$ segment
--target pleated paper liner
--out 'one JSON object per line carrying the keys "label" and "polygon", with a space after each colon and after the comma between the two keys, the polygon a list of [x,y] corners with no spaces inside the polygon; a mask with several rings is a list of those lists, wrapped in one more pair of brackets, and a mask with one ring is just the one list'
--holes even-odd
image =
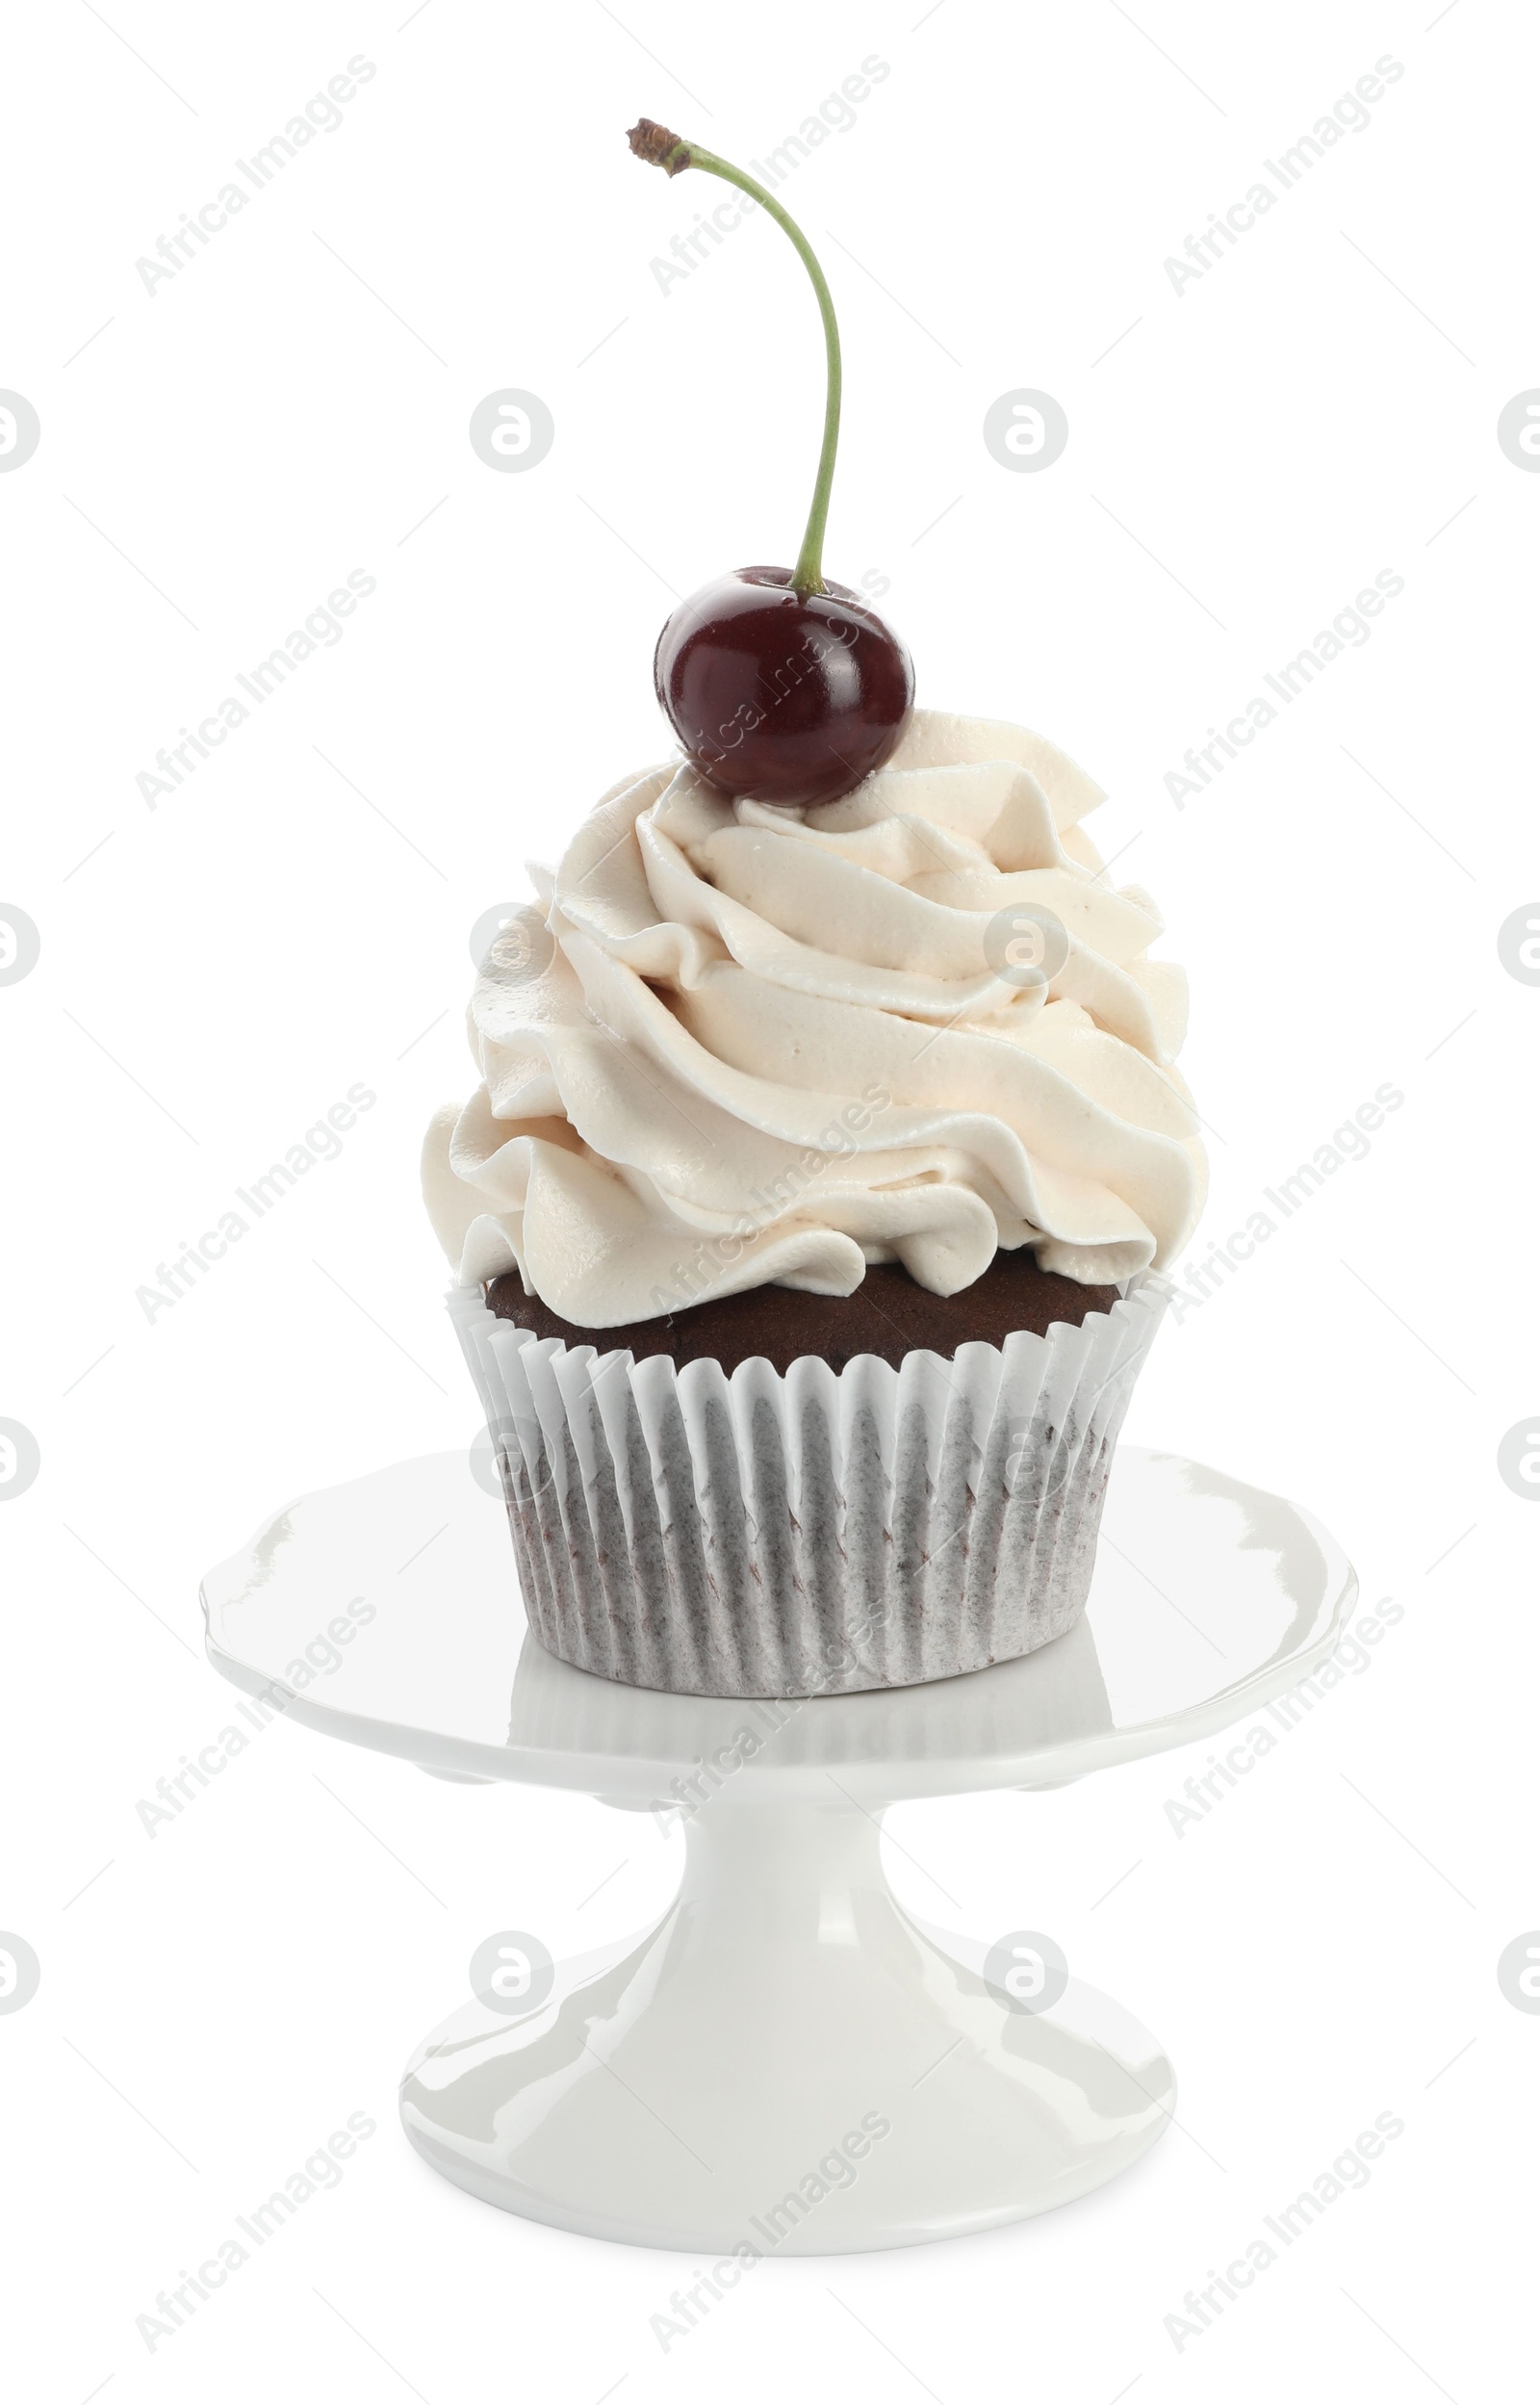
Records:
{"label": "pleated paper liner", "polygon": [[1060,1636],[1085,1609],[1116,1434],[1166,1304],[1155,1282],[1136,1280],[1107,1313],[941,1356],[911,1351],[897,1367],[864,1355],[838,1373],[809,1357],[781,1375],[759,1358],[733,1370],[539,1339],[490,1312],[478,1288],[452,1292],[449,1304],[483,1405],[503,1486],[526,1612],[539,1641],[562,1661],[624,1684],[680,1694],[753,1697],[848,1693],[944,1678],[1023,1655]]}

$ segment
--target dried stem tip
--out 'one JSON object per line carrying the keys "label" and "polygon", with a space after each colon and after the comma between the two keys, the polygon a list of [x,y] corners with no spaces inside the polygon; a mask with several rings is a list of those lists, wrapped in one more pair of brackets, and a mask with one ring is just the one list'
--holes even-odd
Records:
{"label": "dried stem tip", "polygon": [[659,167],[671,177],[692,165],[688,145],[675,133],[653,120],[643,117],[629,132],[628,138],[631,152],[645,162]]}

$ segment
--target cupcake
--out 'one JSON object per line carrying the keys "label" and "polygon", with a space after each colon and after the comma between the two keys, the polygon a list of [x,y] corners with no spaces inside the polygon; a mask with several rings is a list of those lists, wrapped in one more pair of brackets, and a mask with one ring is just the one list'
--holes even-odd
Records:
{"label": "cupcake", "polygon": [[1085,1604],[1115,1437],[1163,1305],[1145,1275],[1181,1247],[1202,1200],[1203,1160],[1194,1110],[1173,1062],[1186,1012],[1181,972],[1147,956],[1162,925],[1147,895],[1109,885],[1081,821],[1100,794],[1058,749],[1017,727],[915,711],[887,762],[839,803],[804,811],[724,797],[688,763],[655,767],[616,789],[581,827],[542,897],[504,926],[475,985],[469,1028],[483,1081],[466,1106],[435,1117],[423,1162],[427,1208],[458,1278],[450,1305],[500,1462],[526,1605],[539,1641],[570,1663],[631,1684],[709,1694],[799,1694],[932,1680],[1024,1653],[1063,1633]]}
{"label": "cupcake", "polygon": [[[1147,894],[1111,886],[1081,822],[1102,794],[1055,745],[1013,724],[914,710],[908,651],[866,603],[820,574],[836,404],[798,566],[738,570],[680,606],[659,638],[654,680],[681,754],[612,787],[489,950],[470,1006],[477,1092],[434,1117],[423,1155],[426,1207],[456,1275],[449,1305],[499,1460],[526,1614],[540,1642],[569,1664],[632,1686],[708,1695],[796,1696],[929,1682],[1026,1654],[1065,1632],[1085,1607],[1116,1435],[1164,1306],[1150,1276],[1185,1243],[1201,1204],[1205,1165],[1191,1099],[1174,1064],[1186,1019],[1182,972],[1148,956],[1162,924]],[[644,120],[631,145],[660,165],[724,173],[786,223],[826,303],[808,246],[753,180]],[[838,349],[827,307],[833,395]]]}

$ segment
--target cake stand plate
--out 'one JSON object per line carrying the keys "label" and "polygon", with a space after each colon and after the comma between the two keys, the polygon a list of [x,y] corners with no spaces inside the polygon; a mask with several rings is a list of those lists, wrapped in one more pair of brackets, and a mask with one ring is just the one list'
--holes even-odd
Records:
{"label": "cake stand plate", "polygon": [[971,2233],[1074,2199],[1133,2162],[1171,2120],[1175,2078],[1159,2043],[1119,2006],[1052,1962],[1024,1930],[1004,1958],[930,1932],[898,1905],[880,1862],[879,1815],[899,1799],[1052,1785],[1214,1734],[1308,1673],[1334,1646],[1357,1585],[1335,1539],[1296,1506],[1184,1459],[1123,1447],[1116,1460],[1089,1611],[1071,1632],[1026,1659],[928,1686],[783,1702],[680,1697],[622,1687],[556,1662],[526,1631],[504,1514],[459,1453],[410,1461],[298,1501],[203,1582],[208,1653],[221,1675],[308,1726],[470,1783],[500,1779],[569,1788],[683,1827],[686,1859],[679,1895],[654,1930],[603,1961],[558,1965],[549,1987],[515,1956],[500,2004],[471,1997],[419,2046],[401,2082],[400,2113],[411,2143],[449,2180],[505,2210],[593,2236],[712,2255],[718,2293],[757,2257],[875,2249]]}

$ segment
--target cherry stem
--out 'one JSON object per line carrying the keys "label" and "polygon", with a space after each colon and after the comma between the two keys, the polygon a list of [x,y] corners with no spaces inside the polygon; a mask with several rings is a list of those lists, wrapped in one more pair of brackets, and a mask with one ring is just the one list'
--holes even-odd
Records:
{"label": "cherry stem", "polygon": [[841,351],[833,302],[823,272],[808,240],[789,215],[761,184],[732,164],[644,117],[629,136],[634,154],[663,168],[671,177],[688,168],[698,168],[738,188],[767,212],[787,235],[805,265],[818,301],[825,335],[827,373],[824,427],[816,478],[807,525],[793,575],[793,587],[801,597],[824,592],[822,555],[838,439],[842,386]]}

